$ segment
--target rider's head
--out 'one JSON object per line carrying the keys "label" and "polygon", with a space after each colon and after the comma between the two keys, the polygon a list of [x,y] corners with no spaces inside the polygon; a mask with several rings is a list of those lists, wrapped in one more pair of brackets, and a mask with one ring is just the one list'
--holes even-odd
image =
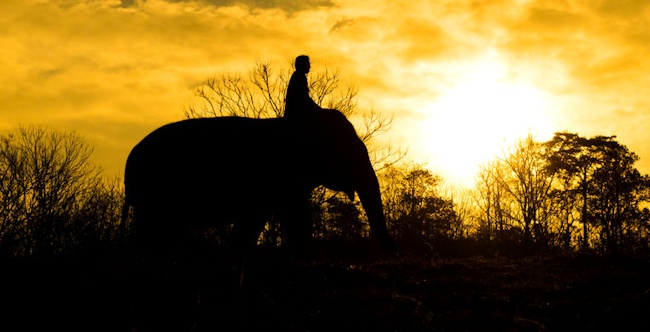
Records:
{"label": "rider's head", "polygon": [[306,74],[310,71],[310,64],[309,57],[306,55],[300,55],[296,57],[295,62],[295,70]]}

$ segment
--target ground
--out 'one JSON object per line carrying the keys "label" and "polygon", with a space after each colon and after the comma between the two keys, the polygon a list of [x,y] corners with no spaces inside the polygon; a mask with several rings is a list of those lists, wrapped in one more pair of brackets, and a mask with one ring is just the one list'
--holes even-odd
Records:
{"label": "ground", "polygon": [[4,308],[0,331],[56,330],[111,331],[447,331],[573,331],[650,330],[650,261],[642,258],[613,258],[538,256],[522,258],[488,257],[452,258],[403,256],[353,261],[337,258],[318,258],[310,263],[292,261],[269,255],[253,257],[242,263],[209,255],[182,262],[171,260],[155,263],[104,257],[91,260],[74,258],[43,261],[25,260],[7,260],[2,263],[3,290],[0,299]]}

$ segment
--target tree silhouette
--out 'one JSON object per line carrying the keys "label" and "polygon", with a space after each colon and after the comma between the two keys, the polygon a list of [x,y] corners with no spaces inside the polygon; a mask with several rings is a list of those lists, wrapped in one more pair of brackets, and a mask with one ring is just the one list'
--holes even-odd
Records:
{"label": "tree silhouette", "polygon": [[[646,176],[642,176],[634,166],[639,157],[617,141],[614,136],[598,136],[587,138],[571,133],[556,133],[553,139],[546,143],[550,147],[549,166],[550,170],[557,173],[561,183],[561,190],[564,195],[577,195],[580,199],[580,220],[583,226],[582,249],[588,248],[590,238],[598,239],[603,251],[615,252],[619,250],[624,236],[642,219],[640,207],[641,203],[648,200],[647,193],[648,184]],[[600,230],[600,234],[592,235],[589,231],[590,227]]]}
{"label": "tree silhouette", "polygon": [[644,198],[642,192],[647,182],[633,165],[638,160],[638,156],[616,141],[614,136],[598,136],[591,139],[594,144],[598,165],[593,175],[594,188],[592,203],[590,209],[595,223],[601,227],[601,240],[604,251],[615,253],[621,249],[623,240],[629,231],[637,222],[640,216],[639,205]]}
{"label": "tree silhouette", "polygon": [[498,179],[507,193],[511,196],[515,204],[514,214],[510,216],[514,220],[523,224],[524,244],[531,244],[533,234],[538,243],[546,244],[547,232],[548,228],[543,209],[547,202],[553,179],[552,175],[545,172],[546,161],[543,155],[542,145],[538,143],[530,136],[517,142],[511,154],[502,160],[507,170],[507,173],[501,173]]}
{"label": "tree silhouette", "polygon": [[[194,89],[195,97],[199,100],[197,104],[190,105],[185,112],[186,118],[233,116],[257,118],[270,118],[283,116],[287,86],[291,73],[290,67],[276,71],[272,63],[256,61],[247,74],[237,73],[225,73],[216,75],[208,79]],[[368,148],[375,169],[379,170],[400,160],[406,154],[402,149],[393,147],[389,144],[380,144],[375,141],[377,137],[391,129],[393,118],[385,115],[373,109],[369,110],[360,110],[357,106],[357,97],[358,89],[352,85],[342,86],[340,72],[326,69],[310,73],[310,92],[312,99],[324,108],[337,109],[353,121],[360,118],[361,124],[357,126],[358,134]]]}
{"label": "tree silhouette", "polygon": [[502,180],[505,176],[506,170],[505,164],[499,160],[494,161],[481,165],[476,184],[477,200],[477,206],[480,211],[478,231],[479,239],[489,241],[498,240],[513,229],[514,226],[510,217],[512,214],[510,201]]}
{"label": "tree silhouette", "polygon": [[393,233],[405,243],[418,243],[453,238],[462,233],[458,231],[462,223],[457,214],[453,201],[442,197],[438,191],[441,179],[423,166],[416,164],[407,164],[403,165],[391,165],[381,176],[380,180],[387,219],[393,228]]}
{"label": "tree silhouette", "polygon": [[78,250],[88,241],[110,240],[115,234],[122,196],[121,188],[102,179],[99,168],[88,161],[93,150],[75,132],[61,132],[41,127],[21,126],[16,133],[0,137],[0,201],[3,207],[0,211],[0,245],[7,254],[15,256],[47,256],[68,253]]}
{"label": "tree silhouette", "polygon": [[[561,191],[569,196],[577,196],[580,202],[580,221],[583,227],[581,245],[582,249],[586,250],[589,246],[588,192],[589,193],[596,160],[592,153],[593,147],[591,142],[587,139],[572,133],[556,133],[552,139],[545,143],[549,150],[549,171],[555,174],[560,180],[562,188]],[[572,212],[566,210],[567,216]]]}
{"label": "tree silhouette", "polygon": [[342,198],[341,195],[335,195],[322,205],[321,220],[324,220],[325,222],[316,223],[315,232],[316,238],[326,239],[343,240],[349,242],[354,242],[369,236],[370,230],[367,223],[362,222],[362,215],[361,211],[357,205],[346,198]]}

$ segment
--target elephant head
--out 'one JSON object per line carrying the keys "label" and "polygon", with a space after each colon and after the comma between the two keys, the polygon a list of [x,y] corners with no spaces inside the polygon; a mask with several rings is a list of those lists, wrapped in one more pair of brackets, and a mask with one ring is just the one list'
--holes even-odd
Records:
{"label": "elephant head", "polygon": [[318,185],[322,185],[331,190],[345,192],[352,201],[357,193],[368,218],[372,232],[387,250],[396,251],[395,245],[386,226],[378,180],[368,154],[367,148],[363,142],[358,136],[353,126],[343,114],[336,110],[326,109],[315,113],[310,119],[306,120],[307,126],[312,132],[308,134],[315,139],[306,141],[314,142],[316,161],[315,160],[314,178]]}
{"label": "elephant head", "polygon": [[389,252],[396,250],[386,226],[378,182],[366,148],[345,116],[336,110],[322,110],[302,119],[255,119],[234,117],[191,119],[168,124],[152,132],[133,148],[127,160],[125,172],[126,213],[132,205],[136,231],[151,239],[164,234],[175,234],[178,230],[233,222],[236,229],[240,230],[249,245],[257,239],[266,219],[272,214],[285,215],[288,240],[310,237],[309,194],[316,186],[323,185],[330,189],[345,192],[352,198],[356,192],[368,217],[372,232]]}

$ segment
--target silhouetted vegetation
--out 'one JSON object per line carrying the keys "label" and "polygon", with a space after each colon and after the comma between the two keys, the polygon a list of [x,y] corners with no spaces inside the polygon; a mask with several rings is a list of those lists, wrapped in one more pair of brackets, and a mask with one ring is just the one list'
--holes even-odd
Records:
{"label": "silhouetted vegetation", "polygon": [[[484,165],[477,179],[476,188],[452,199],[440,191],[442,180],[423,165],[400,163],[386,167],[379,174],[386,217],[393,236],[403,245],[417,248],[417,252],[428,255],[443,252],[447,254],[516,254],[592,252],[598,254],[647,254],[650,241],[649,183],[647,175],[641,175],[634,166],[637,156],[611,137],[585,138],[573,133],[559,133],[549,142],[536,142],[529,137],[520,141],[504,156]],[[107,181],[89,161],[91,150],[78,135],[39,127],[21,127],[17,132],[3,136],[0,157],[2,180],[0,191],[3,209],[0,215],[0,246],[4,254],[10,256],[48,256],[74,253],[99,244],[114,246],[119,240],[119,216],[123,194],[117,180]],[[320,188],[312,194],[316,239],[355,243],[369,238],[369,229],[359,202]],[[282,245],[284,233],[272,221],[260,241],[273,246]]]}
{"label": "silhouetted vegetation", "polygon": [[[194,89],[197,104],[190,105],[185,112],[186,118],[234,116],[257,118],[267,118],[282,117],[285,109],[286,89],[292,73],[291,65],[277,71],[272,62],[255,62],[248,73],[229,73],[212,76]],[[358,89],[351,85],[342,84],[340,71],[325,69],[311,71],[309,82],[310,97],[324,109],[336,109],[348,117],[355,125],[361,139],[368,147],[375,169],[381,169],[398,161],[405,156],[403,149],[393,147],[389,144],[381,144],[376,141],[379,136],[389,130],[392,124],[392,118],[373,109],[367,110],[359,110],[357,99]]]}
{"label": "silhouetted vegetation", "polygon": [[520,141],[508,154],[485,165],[480,174],[477,186],[479,213],[477,238],[509,243],[510,249],[525,248],[529,254],[538,251],[571,252],[577,250],[593,250],[600,254],[615,254],[622,253],[648,254],[649,234],[648,211],[649,175],[641,175],[633,165],[639,158],[612,137],[599,136],[587,138],[571,133],[557,133],[551,141],[540,143],[528,138]]}
{"label": "silhouetted vegetation", "polygon": [[458,226],[462,226],[454,208],[452,201],[441,196],[438,191],[438,185],[442,180],[427,169],[419,165],[409,164],[400,166],[394,165],[382,172],[381,179],[383,200],[385,205],[385,212],[393,234],[404,245],[425,244],[429,246],[438,241],[450,239],[458,239],[460,235]]}
{"label": "silhouetted vegetation", "polygon": [[0,200],[2,208],[0,212],[0,250],[7,256],[32,256],[39,257],[78,253],[85,248],[101,244],[109,246],[117,238],[117,228],[122,200],[122,189],[117,181],[106,181],[101,175],[101,170],[93,165],[89,160],[92,150],[75,132],[62,132],[42,127],[22,126],[14,133],[0,136]]}

